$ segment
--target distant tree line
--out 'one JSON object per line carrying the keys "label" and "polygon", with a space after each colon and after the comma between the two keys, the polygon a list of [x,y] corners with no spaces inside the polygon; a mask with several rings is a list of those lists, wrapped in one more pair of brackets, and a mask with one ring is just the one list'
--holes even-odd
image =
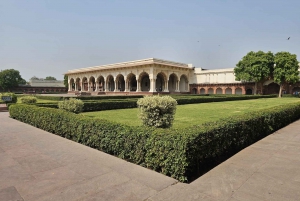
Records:
{"label": "distant tree line", "polygon": [[240,60],[234,69],[235,76],[237,81],[255,82],[254,94],[257,94],[257,87],[258,83],[263,82],[267,80],[272,80],[280,86],[279,95],[278,97],[281,97],[284,84],[293,84],[299,81],[299,62],[296,55],[288,52],[279,52],[275,54],[269,51],[269,52],[258,51],[258,52],[251,51]]}

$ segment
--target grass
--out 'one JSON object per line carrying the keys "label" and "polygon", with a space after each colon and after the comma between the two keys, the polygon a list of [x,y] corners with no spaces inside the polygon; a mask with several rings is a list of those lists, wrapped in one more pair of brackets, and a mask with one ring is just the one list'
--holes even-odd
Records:
{"label": "grass", "polygon": [[[182,105],[178,105],[173,126],[175,128],[185,127],[190,125],[201,124],[205,122],[214,121],[223,118],[229,117],[233,115],[241,114],[249,112],[277,106],[296,102],[300,102],[300,98],[268,98],[264,99],[246,100],[238,101],[216,102],[208,103],[194,104]],[[126,109],[112,110],[81,113],[84,115],[94,118],[98,118],[105,119],[134,126],[141,125],[141,122],[138,117],[139,108],[134,108],[132,109]]]}

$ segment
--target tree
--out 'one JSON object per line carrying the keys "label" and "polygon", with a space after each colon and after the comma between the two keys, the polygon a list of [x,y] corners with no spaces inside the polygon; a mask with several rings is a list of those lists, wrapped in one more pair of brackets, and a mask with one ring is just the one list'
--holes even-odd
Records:
{"label": "tree", "polygon": [[48,76],[44,79],[47,80],[56,80],[56,78],[51,76]]}
{"label": "tree", "polygon": [[68,87],[68,76],[66,75],[64,75],[64,84],[67,89]]}
{"label": "tree", "polygon": [[270,51],[266,53],[262,51],[255,52],[251,51],[245,56],[238,63],[234,69],[235,77],[236,75],[236,80],[241,81],[255,82],[254,93],[255,94],[257,94],[257,84],[262,81],[270,78],[273,72],[274,62],[274,55]]}
{"label": "tree", "polygon": [[288,52],[279,52],[275,54],[275,64],[274,69],[273,76],[275,83],[279,84],[280,85],[279,96],[277,97],[281,97],[282,93],[282,89],[284,84],[293,84],[298,81],[299,81],[299,70],[298,72],[299,67],[299,63],[297,60],[297,56]]}
{"label": "tree", "polygon": [[39,80],[41,79],[35,76],[33,76],[30,80]]}
{"label": "tree", "polygon": [[10,69],[5,69],[7,70],[2,70],[0,73],[0,87],[1,87],[5,90],[3,91],[9,90],[13,88],[18,86],[20,84],[25,84],[26,82],[21,76],[19,71],[18,70]]}

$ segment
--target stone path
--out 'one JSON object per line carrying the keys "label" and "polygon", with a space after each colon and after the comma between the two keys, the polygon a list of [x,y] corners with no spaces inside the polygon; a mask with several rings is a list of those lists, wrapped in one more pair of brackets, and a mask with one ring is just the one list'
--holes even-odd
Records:
{"label": "stone path", "polygon": [[217,201],[222,200],[230,201],[267,200],[289,201],[300,200],[300,120],[278,131],[240,152],[190,184],[184,184],[160,174],[90,148],[38,129],[10,118],[8,112],[0,112],[0,200],[6,201],[13,200],[37,201],[50,200],[57,201],[86,200],[90,201],[103,200],[146,200],[150,201],[197,200]]}

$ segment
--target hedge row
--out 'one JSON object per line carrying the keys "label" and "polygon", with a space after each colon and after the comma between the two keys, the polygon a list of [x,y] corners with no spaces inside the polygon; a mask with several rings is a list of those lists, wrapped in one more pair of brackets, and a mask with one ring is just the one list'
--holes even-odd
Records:
{"label": "hedge row", "polygon": [[9,110],[11,117],[45,130],[91,147],[108,153],[152,169],[182,181],[189,181],[191,177],[204,168],[203,165],[207,160],[214,161],[226,153],[239,150],[300,118],[300,102],[279,107],[258,111],[213,122],[182,129],[153,129],[145,127],[132,127],[99,119],[95,119],[51,108],[41,108],[31,105],[16,104],[11,106]]}
{"label": "hedge row", "polygon": [[[137,106],[137,100],[136,98],[133,98],[129,99],[115,99],[93,100],[84,100],[84,106],[83,110],[84,112],[95,111],[110,110],[117,109],[136,108]],[[264,98],[273,98],[276,96],[274,95],[253,95],[249,96],[245,95],[239,96],[227,96],[222,96],[173,96],[177,101],[178,105],[189,104],[199,103],[216,102],[226,101],[243,100],[253,99]],[[38,103],[35,105],[42,107],[58,108],[57,103]]]}
{"label": "hedge row", "polygon": [[[141,98],[144,96],[140,95],[127,95],[125,96],[81,96],[73,97],[74,98],[82,100],[96,100],[113,99],[122,99]],[[53,100],[60,101],[64,99],[68,99],[72,97],[52,96],[43,96],[37,95],[39,96],[35,96],[39,99],[46,100]]]}

